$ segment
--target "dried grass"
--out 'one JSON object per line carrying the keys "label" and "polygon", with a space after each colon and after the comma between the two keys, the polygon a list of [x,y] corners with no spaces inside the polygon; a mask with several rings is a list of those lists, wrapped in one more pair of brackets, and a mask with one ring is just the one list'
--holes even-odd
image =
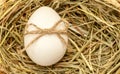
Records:
{"label": "dried grass", "polygon": [[[106,2],[107,0],[105,2],[100,0],[6,0],[0,3],[0,57],[0,74],[120,74],[120,9],[115,6],[110,4],[110,2]],[[32,13],[41,6],[49,6],[56,10],[62,18],[65,18],[68,22],[72,24],[69,28],[68,33],[69,31],[69,42],[68,49],[65,56],[64,57],[61,61],[54,65],[49,67],[42,67],[32,62],[26,54],[27,53],[20,54],[20,52],[24,47],[23,37],[23,33],[25,28],[25,25],[27,22]]]}

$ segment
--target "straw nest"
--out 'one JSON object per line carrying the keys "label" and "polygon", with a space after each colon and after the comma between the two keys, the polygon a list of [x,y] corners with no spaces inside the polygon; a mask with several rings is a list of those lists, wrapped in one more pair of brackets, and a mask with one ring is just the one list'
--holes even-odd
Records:
{"label": "straw nest", "polygon": [[[120,74],[120,6],[119,1],[115,0],[0,0],[0,74]],[[56,64],[52,66],[46,67],[39,66],[32,62],[26,54],[24,51],[24,53],[20,53],[20,52],[24,47],[23,37],[23,33],[25,28],[25,25],[32,14],[33,12],[41,6],[47,6],[51,7],[56,11],[58,12],[61,17],[65,19],[70,23],[72,24],[69,28],[68,32],[69,38],[69,43],[67,51],[65,55],[61,61]]]}

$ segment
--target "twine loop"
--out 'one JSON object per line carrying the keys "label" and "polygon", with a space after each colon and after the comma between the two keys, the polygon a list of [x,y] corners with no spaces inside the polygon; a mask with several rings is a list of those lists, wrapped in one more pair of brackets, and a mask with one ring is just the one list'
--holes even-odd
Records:
{"label": "twine loop", "polygon": [[[61,41],[62,42],[66,45],[67,45],[66,41],[64,39],[61,35],[65,35],[63,34],[67,35],[67,31],[69,26],[68,22],[63,19],[60,20],[56,23],[55,24],[52,28],[46,29],[42,29],[36,25],[31,23],[29,25],[28,23],[25,29],[25,33],[26,32],[24,35],[33,34],[39,34],[36,38],[29,43],[22,51],[23,52],[24,51],[32,44],[41,37],[48,34],[50,35],[51,34],[56,34],[56,35]],[[27,27],[31,25],[33,26],[38,30],[32,31],[27,31],[26,29],[29,28]],[[58,30],[57,27],[62,24],[59,23],[63,22],[65,24],[65,28],[61,30]]]}

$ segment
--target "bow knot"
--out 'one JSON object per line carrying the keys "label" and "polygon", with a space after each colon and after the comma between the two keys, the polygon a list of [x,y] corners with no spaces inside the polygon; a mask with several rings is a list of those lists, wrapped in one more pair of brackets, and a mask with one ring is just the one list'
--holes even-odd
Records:
{"label": "bow knot", "polygon": [[[40,28],[36,25],[31,23],[29,24],[28,23],[26,27],[25,30],[25,33],[26,31],[25,35],[30,34],[39,34],[39,36],[37,37],[32,41],[28,44],[23,51],[27,49],[26,48],[27,48],[38,39],[43,36],[47,34],[56,34],[61,41],[65,44],[67,45],[66,41],[64,39],[61,35],[62,34],[67,34],[67,30],[69,25],[68,22],[62,19],[58,21],[52,28],[48,29],[42,29]],[[65,23],[65,29],[59,30],[56,29],[58,25],[62,25],[60,24],[61,22]],[[29,27],[31,25],[33,26],[38,30],[34,31],[30,31],[30,32],[26,30],[27,27],[28,29],[28,25]]]}

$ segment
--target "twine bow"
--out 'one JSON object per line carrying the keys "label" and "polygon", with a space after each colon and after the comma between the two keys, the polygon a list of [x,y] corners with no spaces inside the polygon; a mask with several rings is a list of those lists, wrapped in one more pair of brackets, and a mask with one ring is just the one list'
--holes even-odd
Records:
{"label": "twine bow", "polygon": [[[25,29],[25,31],[26,32],[25,35],[30,34],[39,34],[39,36],[38,36],[27,45],[22,51],[23,52],[24,51],[32,44],[41,37],[47,34],[56,34],[56,35],[61,41],[62,42],[66,45],[67,45],[66,41],[64,39],[61,35],[66,34],[67,36],[67,31],[69,26],[68,22],[62,19],[58,21],[52,28],[48,29],[42,29],[37,26],[36,25],[31,23],[29,25],[28,23]],[[58,30],[56,29],[58,25],[59,26],[61,22],[65,23],[65,28],[61,30]],[[38,30],[34,31],[30,31],[30,32],[26,30],[26,28],[29,28],[27,27],[31,25],[33,26]]]}

